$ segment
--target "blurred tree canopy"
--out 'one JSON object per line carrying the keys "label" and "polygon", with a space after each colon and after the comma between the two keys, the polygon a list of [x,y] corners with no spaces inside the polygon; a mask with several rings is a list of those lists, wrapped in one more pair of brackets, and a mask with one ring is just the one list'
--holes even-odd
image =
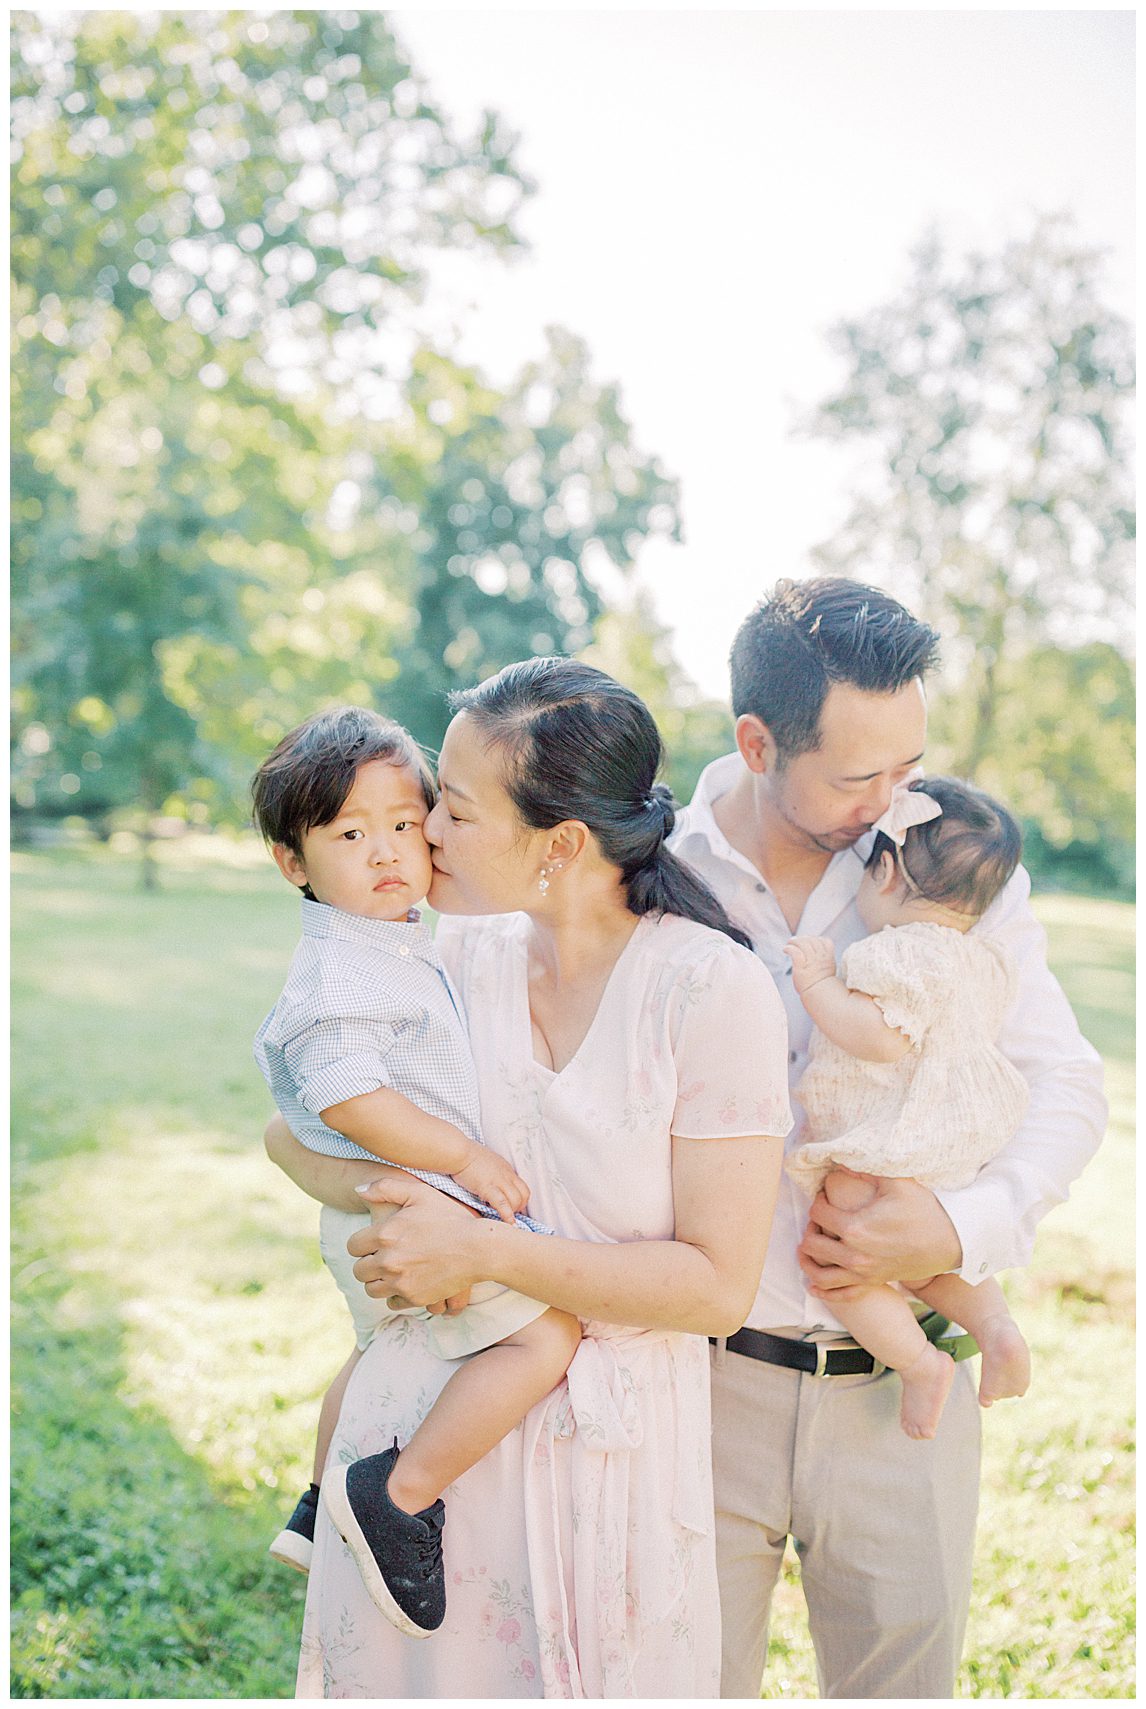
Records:
{"label": "blurred tree canopy", "polygon": [[833,329],[832,342],[845,363],[843,381],[803,425],[810,433],[860,449],[866,460],[851,511],[837,534],[814,553],[819,569],[878,582],[934,624],[944,636],[945,669],[934,711],[933,752],[938,762],[999,792],[1024,816],[1032,861],[1100,889],[1129,883],[1134,775],[1130,644],[1134,529],[1130,405],[1134,376],[1132,330],[1102,300],[1102,255],[1078,245],[1064,219],[1044,217],[1026,237],[993,254],[951,260],[933,238],[913,255],[911,276],[895,299]]}
{"label": "blurred tree canopy", "polygon": [[514,218],[531,187],[513,162],[514,140],[492,113],[467,137],[433,106],[380,12],[89,12],[13,16],[13,564],[15,805],[29,813],[104,816],[128,806],[213,822],[243,816],[242,787],[253,764],[288,726],[332,698],[375,701],[434,744],[446,722],[444,693],[531,649],[571,652],[588,642],[601,602],[589,574],[596,553],[626,571],[647,533],[678,533],[676,483],[634,446],[614,388],[594,382],[583,342],[551,329],[543,353],[503,392],[456,359],[434,323],[434,256],[461,248],[510,253],[520,244]]}

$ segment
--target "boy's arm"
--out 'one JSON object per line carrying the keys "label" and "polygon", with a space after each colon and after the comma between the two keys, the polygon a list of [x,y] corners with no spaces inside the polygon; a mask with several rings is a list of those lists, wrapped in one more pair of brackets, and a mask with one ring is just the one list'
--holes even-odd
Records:
{"label": "boy's arm", "polygon": [[866,1061],[890,1063],[900,1060],[911,1048],[911,1042],[901,1030],[888,1024],[875,1000],[866,994],[850,990],[836,974],[835,948],[829,939],[796,936],[784,947],[793,962],[793,983],[813,1021],[824,1035],[848,1054]]}
{"label": "boy's arm", "polygon": [[516,1212],[526,1209],[530,1190],[505,1159],[469,1138],[453,1125],[431,1115],[398,1092],[382,1086],[321,1110],[321,1117],[325,1124],[386,1161],[449,1176],[494,1208],[504,1220],[512,1221]]}

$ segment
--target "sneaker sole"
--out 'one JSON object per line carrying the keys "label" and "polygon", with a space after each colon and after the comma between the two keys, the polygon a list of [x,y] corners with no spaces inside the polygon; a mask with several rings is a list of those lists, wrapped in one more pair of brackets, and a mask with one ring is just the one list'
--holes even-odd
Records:
{"label": "sneaker sole", "polygon": [[402,1609],[390,1593],[367,1541],[355,1517],[346,1492],[346,1468],[341,1466],[326,1470],[320,1489],[321,1499],[337,1530],[353,1556],[371,1600],[379,1611],[400,1631],[414,1638],[425,1639],[433,1635],[431,1630],[418,1626]]}
{"label": "sneaker sole", "polygon": [[275,1560],[304,1574],[309,1573],[313,1548],[313,1543],[298,1533],[284,1527],[268,1548],[268,1552]]}

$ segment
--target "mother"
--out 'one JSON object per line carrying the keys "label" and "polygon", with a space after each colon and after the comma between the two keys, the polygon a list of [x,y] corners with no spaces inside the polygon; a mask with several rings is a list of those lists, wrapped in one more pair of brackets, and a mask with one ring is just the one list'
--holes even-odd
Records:
{"label": "mother", "polygon": [[[570,660],[538,659],[515,665],[458,697],[440,757],[441,798],[426,824],[436,869],[429,901],[445,915],[438,943],[466,1008],[480,1080],[484,1135],[531,1184],[530,1211],[559,1232],[548,1238],[473,1216],[409,1176],[389,1174],[370,1193],[404,1209],[350,1242],[372,1290],[429,1305],[491,1278],[580,1316],[585,1334],[563,1385],[446,1494],[447,1623],[424,1644],[403,1637],[373,1609],[346,1549],[324,1518],[316,1534],[298,1685],[302,1697],[698,1697],[718,1694],[719,1630],[710,1478],[707,1336],[740,1326],[758,1285],[789,1117],[783,1008],[771,980],[709,892],[663,845],[673,817],[668,790],[654,782],[663,746],[642,701],[606,675]],[[422,1323],[402,1316],[383,1327],[355,1371],[331,1453],[348,1461],[408,1438],[452,1370],[430,1348]],[[307,1191],[331,1204],[362,1207],[352,1185],[379,1177],[378,1166],[319,1159],[279,1133],[271,1154]]]}

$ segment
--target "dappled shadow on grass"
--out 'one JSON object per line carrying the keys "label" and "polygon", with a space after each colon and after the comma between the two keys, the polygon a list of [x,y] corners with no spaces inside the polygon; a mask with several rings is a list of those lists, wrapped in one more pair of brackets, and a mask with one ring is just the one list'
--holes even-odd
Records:
{"label": "dappled shadow on grass", "polygon": [[278,1503],[262,1493],[241,1505],[215,1488],[201,1465],[178,1446],[166,1425],[148,1406],[125,1403],[124,1332],[111,1305],[103,1315],[89,1309],[74,1329],[55,1326],[64,1286],[29,1277],[32,1299],[15,1301],[14,1348],[20,1379],[13,1392],[12,1479],[12,1697],[102,1698],[283,1697],[291,1695],[304,1584],[268,1559],[264,1550],[279,1523]]}

